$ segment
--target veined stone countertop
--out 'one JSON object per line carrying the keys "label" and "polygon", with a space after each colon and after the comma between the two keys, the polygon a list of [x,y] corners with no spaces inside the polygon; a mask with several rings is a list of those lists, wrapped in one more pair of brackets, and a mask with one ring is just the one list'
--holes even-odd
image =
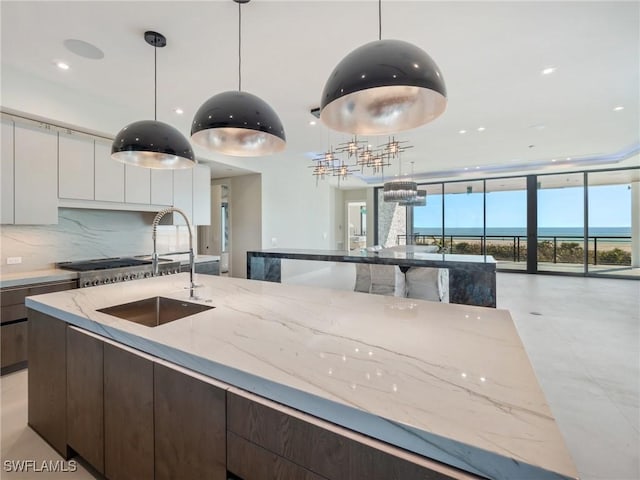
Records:
{"label": "veined stone countertop", "polygon": [[508,311],[499,309],[437,303],[410,299],[197,274],[199,302],[216,308],[153,328],[147,327],[98,312],[98,309],[159,295],[188,301],[188,273],[29,297],[26,306],[168,361],[331,422],[472,473],[495,479],[577,478],[577,473]]}
{"label": "veined stone countertop", "polygon": [[0,275],[0,288],[22,286],[31,284],[46,283],[69,280],[74,280],[78,278],[78,273],[67,270],[52,268],[45,269],[23,272],[6,273],[2,272]]}
{"label": "veined stone countertop", "polygon": [[[0,273],[0,288],[11,287],[15,287],[32,284],[45,283],[68,280],[74,280],[78,278],[78,273],[73,271],[55,268],[49,268],[23,272]],[[197,255],[195,259],[195,263],[199,263],[211,261],[219,261],[221,257],[210,255]],[[174,261],[179,261],[183,264],[188,264],[188,255],[160,255],[161,258],[168,258]]]}
{"label": "veined stone countertop", "polygon": [[443,265],[455,263],[468,264],[487,264],[495,267],[497,262],[492,256],[433,253],[424,252],[411,246],[401,246],[372,251],[361,251],[294,249],[287,249],[283,248],[249,251],[248,254],[265,257],[331,261],[361,263],[372,263],[393,264],[406,262],[420,265],[420,263],[439,264]]}

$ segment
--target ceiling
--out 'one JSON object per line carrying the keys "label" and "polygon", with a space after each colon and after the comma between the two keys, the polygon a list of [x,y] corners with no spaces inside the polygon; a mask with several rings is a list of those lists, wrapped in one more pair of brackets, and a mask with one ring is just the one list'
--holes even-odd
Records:
{"label": "ceiling", "polygon": [[[413,160],[416,179],[457,178],[467,176],[508,175],[524,171],[555,171],[639,164],[636,153],[640,142],[640,2],[555,2],[414,1],[384,0],[382,4],[382,37],[407,40],[426,50],[441,69],[448,89],[448,110],[432,123],[395,135],[415,146],[403,155],[404,172]],[[168,46],[158,51],[158,119],[177,126],[186,136],[197,108],[212,95],[237,88],[237,4],[231,0],[205,1],[88,1],[54,2],[2,1],[2,105],[21,110],[16,92],[26,85],[41,96],[69,94],[66,109],[56,113],[55,120],[73,122],[72,110],[96,121],[88,126],[112,135],[129,122],[153,117],[153,49],[143,41],[144,30],[156,30],[167,36]],[[242,88],[263,98],[280,114],[288,140],[286,151],[270,158],[240,159],[197,150],[198,156],[211,162],[214,178],[265,169],[274,163],[311,165],[311,158],[332,144],[345,142],[348,136],[327,130],[308,113],[318,106],[324,83],[337,63],[354,48],[377,38],[377,1],[282,1],[254,0],[242,7]],[[81,39],[105,51],[101,60],[83,58],[65,49],[64,39]],[[344,185],[353,187],[382,180],[365,175]],[[54,65],[60,59],[72,67],[64,72]],[[555,72],[543,76],[542,69],[555,66]],[[371,144],[387,141],[387,137],[368,139]],[[184,114],[175,114],[175,107],[183,108]],[[397,164],[386,173],[397,174]]]}

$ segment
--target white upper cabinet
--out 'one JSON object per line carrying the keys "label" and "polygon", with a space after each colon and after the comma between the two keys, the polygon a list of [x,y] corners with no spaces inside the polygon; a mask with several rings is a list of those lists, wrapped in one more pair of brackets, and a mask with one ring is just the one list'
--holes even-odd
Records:
{"label": "white upper cabinet", "polygon": [[99,201],[123,203],[125,200],[125,165],[111,158],[111,143],[96,139],[95,144],[95,200]]}
{"label": "white upper cabinet", "polygon": [[193,176],[193,225],[211,225],[211,173],[210,168],[206,165],[199,164],[194,167]]}
{"label": "white upper cabinet", "polygon": [[129,165],[125,165],[125,203],[150,204],[151,180],[151,176],[150,169],[146,168]]}
{"label": "white upper cabinet", "polygon": [[[188,216],[193,225],[193,176],[194,168],[189,168],[187,169],[182,169],[174,170],[174,191],[173,206],[182,209]],[[186,225],[181,215],[177,214],[173,214],[173,225]]]}
{"label": "white upper cabinet", "polygon": [[173,204],[173,170],[151,169],[151,204],[156,205],[162,205],[169,206]]}
{"label": "white upper cabinet", "polygon": [[15,183],[14,200],[15,224],[58,224],[58,134],[45,127],[15,125],[14,134],[14,175]]}
{"label": "white upper cabinet", "polygon": [[12,121],[8,120],[2,119],[1,126],[2,137],[1,138],[1,169],[0,173],[1,189],[1,212],[0,223],[5,224],[14,224],[14,126]]}
{"label": "white upper cabinet", "polygon": [[58,187],[58,198],[84,200],[94,200],[94,139],[85,135],[77,133],[70,134],[64,133],[59,133],[59,143],[58,160],[59,164]]}

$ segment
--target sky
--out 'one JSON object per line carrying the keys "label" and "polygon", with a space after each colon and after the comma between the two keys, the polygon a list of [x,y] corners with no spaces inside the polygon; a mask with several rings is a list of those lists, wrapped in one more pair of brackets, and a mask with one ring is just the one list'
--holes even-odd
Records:
{"label": "sky", "polygon": [[[584,222],[583,201],[584,191],[582,186],[556,189],[542,189],[538,191],[538,225],[542,228],[582,227]],[[631,227],[631,192],[627,185],[589,186],[589,219],[590,227]],[[526,228],[526,191],[517,191],[491,192],[487,195],[487,228]],[[482,193],[461,194],[445,194],[445,215],[447,228],[482,228],[483,216]],[[414,209],[414,222],[416,227],[426,227],[437,228],[441,227],[442,198],[439,194],[427,197],[427,206]]]}

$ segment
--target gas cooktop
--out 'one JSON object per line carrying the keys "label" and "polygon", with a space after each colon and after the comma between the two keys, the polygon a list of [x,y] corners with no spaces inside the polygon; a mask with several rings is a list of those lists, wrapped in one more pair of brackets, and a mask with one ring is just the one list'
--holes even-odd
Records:
{"label": "gas cooktop", "polygon": [[58,268],[80,272],[111,269],[117,268],[130,267],[145,265],[151,265],[151,260],[144,260],[133,258],[121,257],[119,258],[98,259],[75,262],[64,262],[56,264]]}

